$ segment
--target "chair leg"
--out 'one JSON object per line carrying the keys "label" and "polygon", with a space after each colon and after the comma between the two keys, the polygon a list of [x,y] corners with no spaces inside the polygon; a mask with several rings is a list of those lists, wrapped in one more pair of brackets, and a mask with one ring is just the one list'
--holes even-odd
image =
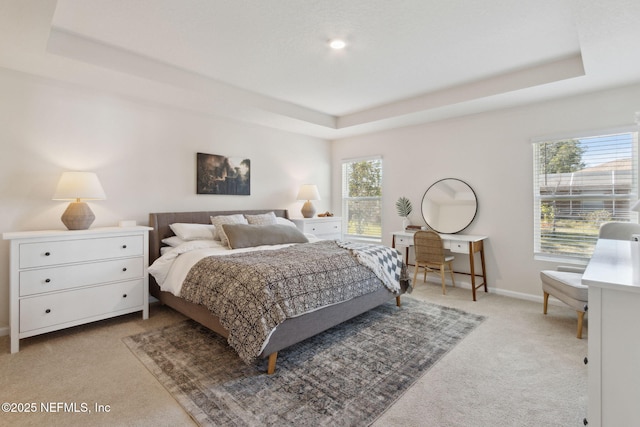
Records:
{"label": "chair leg", "polygon": [[583,321],[585,312],[583,311],[577,311],[578,318],[577,331],[577,337],[578,339],[582,339],[582,337]]}
{"label": "chair leg", "polygon": [[440,264],[440,274],[441,278],[443,295],[446,295],[445,278],[444,264]]}
{"label": "chair leg", "polygon": [[543,310],[543,314],[547,314],[548,305],[549,293],[545,292],[543,292],[544,294]]}
{"label": "chair leg", "polygon": [[452,266],[452,264],[450,261],[449,265],[449,269],[452,281],[452,286],[455,287],[456,287],[455,282],[454,274]]}
{"label": "chair leg", "polygon": [[414,272],[413,281],[414,285],[412,286],[415,286],[417,275],[419,269],[419,265],[417,261],[414,266]]}

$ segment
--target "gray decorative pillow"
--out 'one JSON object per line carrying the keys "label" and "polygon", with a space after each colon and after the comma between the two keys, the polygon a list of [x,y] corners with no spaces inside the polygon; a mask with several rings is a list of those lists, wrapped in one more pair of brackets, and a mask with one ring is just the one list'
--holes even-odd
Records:
{"label": "gray decorative pillow", "polygon": [[224,224],[220,226],[228,240],[228,245],[230,249],[253,247],[264,245],[274,245],[290,243],[307,243],[308,241],[305,235],[296,228],[285,225],[276,224],[268,225],[242,224]]}
{"label": "gray decorative pillow", "polygon": [[215,240],[221,240],[223,245],[227,245],[226,237],[221,227],[222,224],[247,224],[246,218],[241,214],[234,214],[230,215],[210,216],[211,223],[215,226],[216,235],[215,233]]}
{"label": "gray decorative pillow", "polygon": [[247,220],[249,224],[262,225],[268,225],[277,223],[276,216],[274,212],[268,212],[270,213],[252,215],[246,214],[244,215]]}

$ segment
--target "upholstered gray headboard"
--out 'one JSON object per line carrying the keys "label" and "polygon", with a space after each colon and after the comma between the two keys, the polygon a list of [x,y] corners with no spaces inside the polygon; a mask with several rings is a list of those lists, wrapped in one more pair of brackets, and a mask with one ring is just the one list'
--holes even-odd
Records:
{"label": "upholstered gray headboard", "polygon": [[279,217],[289,218],[287,209],[261,209],[259,210],[214,211],[185,212],[151,213],[149,217],[149,226],[153,228],[149,236],[149,264],[153,263],[160,255],[160,249],[162,245],[162,239],[169,237],[174,235],[169,225],[175,223],[187,223],[210,224],[210,217],[219,215],[244,214],[252,215],[273,212]]}

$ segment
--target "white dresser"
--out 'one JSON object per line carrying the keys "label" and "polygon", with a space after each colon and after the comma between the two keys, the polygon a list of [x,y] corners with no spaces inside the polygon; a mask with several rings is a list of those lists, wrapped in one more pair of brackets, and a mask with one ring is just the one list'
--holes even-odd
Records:
{"label": "white dresser", "polygon": [[3,233],[3,239],[11,241],[10,258],[10,309],[11,353],[19,351],[19,339],[141,310],[143,319],[148,319],[148,231],[152,228],[141,226],[129,227],[116,227],[69,231],[65,230],[14,232]]}
{"label": "white dresser", "polygon": [[318,238],[330,240],[342,239],[342,219],[339,217],[315,217],[315,218],[291,219],[291,221],[295,223],[298,229],[304,233],[315,234]]}
{"label": "white dresser", "polygon": [[599,239],[592,257],[582,278],[583,283],[589,286],[588,295],[588,426],[625,426],[640,425],[640,329],[638,325],[638,313],[640,313],[640,242]]}

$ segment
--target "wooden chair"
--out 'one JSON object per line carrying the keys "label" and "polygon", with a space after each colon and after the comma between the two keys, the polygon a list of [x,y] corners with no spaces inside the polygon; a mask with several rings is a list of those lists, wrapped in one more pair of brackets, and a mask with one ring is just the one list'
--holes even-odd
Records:
{"label": "wooden chair", "polygon": [[442,240],[439,234],[433,231],[417,231],[414,236],[415,264],[413,281],[415,282],[419,268],[424,268],[424,276],[423,280],[426,282],[427,271],[439,272],[441,277],[443,295],[446,294],[445,281],[445,271],[448,270],[451,276],[453,286],[455,287],[455,282],[452,264],[455,256],[445,256]]}

